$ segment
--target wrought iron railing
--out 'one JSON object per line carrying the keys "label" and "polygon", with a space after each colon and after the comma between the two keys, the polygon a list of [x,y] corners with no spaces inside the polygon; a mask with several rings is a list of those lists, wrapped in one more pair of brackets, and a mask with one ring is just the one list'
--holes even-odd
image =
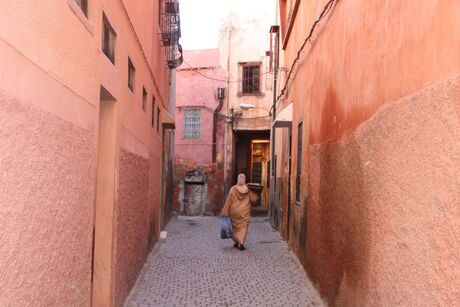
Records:
{"label": "wrought iron railing", "polygon": [[179,44],[179,40],[181,36],[180,20],[179,1],[177,0],[159,0],[164,2],[163,8],[161,24],[161,40],[162,44],[165,48],[167,65],[170,69],[174,69],[181,65],[183,61],[183,54],[181,45]]}

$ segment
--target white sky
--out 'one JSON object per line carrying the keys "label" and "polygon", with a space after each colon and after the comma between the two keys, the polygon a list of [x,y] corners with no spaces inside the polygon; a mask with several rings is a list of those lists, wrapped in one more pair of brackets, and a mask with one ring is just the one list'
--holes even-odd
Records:
{"label": "white sky", "polygon": [[244,19],[259,18],[264,15],[269,16],[273,16],[273,24],[277,23],[275,15],[278,0],[180,0],[181,26],[182,36],[180,41],[184,50],[192,50],[218,48],[219,29],[228,16],[237,16]]}
{"label": "white sky", "polygon": [[180,0],[180,12],[182,37],[180,41],[184,50],[188,50],[209,49],[218,47],[218,38],[221,22],[227,13],[227,1],[223,0]]}

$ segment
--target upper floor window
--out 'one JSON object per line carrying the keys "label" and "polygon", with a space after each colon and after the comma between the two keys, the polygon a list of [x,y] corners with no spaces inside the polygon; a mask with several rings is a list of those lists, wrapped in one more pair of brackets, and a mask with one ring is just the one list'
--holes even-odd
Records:
{"label": "upper floor window", "polygon": [[256,95],[260,94],[260,67],[261,67],[260,63],[249,63],[247,64],[242,64],[242,85],[241,83],[242,89],[241,93],[244,95]]}
{"label": "upper floor window", "polygon": [[103,18],[103,25],[102,46],[102,50],[105,55],[109,58],[112,63],[114,63],[115,59],[115,46],[116,34],[108,19],[104,13]]}
{"label": "upper floor window", "polygon": [[201,115],[201,114],[200,110],[187,110],[185,111],[184,122],[184,138],[187,139],[199,139],[200,137]]}
{"label": "upper floor window", "polygon": [[134,93],[135,83],[135,68],[130,58],[128,56],[128,86],[132,93],[133,91]]}
{"label": "upper floor window", "polygon": [[142,109],[145,113],[147,106],[147,92],[144,86],[143,88],[142,104]]}
{"label": "upper floor window", "polygon": [[75,1],[77,4],[81,9],[85,16],[88,17],[88,0],[75,0]]}

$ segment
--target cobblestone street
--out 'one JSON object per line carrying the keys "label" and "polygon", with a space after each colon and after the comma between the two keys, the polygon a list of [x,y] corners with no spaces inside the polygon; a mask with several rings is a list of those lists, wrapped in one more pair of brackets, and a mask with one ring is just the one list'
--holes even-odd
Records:
{"label": "cobblestone street", "polygon": [[317,294],[300,265],[289,251],[285,242],[281,241],[278,233],[272,230],[266,218],[252,218],[245,252],[233,248],[232,240],[221,240],[219,236],[219,222],[217,218],[205,217],[203,218],[174,218],[167,227],[168,234],[167,241],[159,246],[150,256],[126,304],[127,307],[136,306],[323,306]]}

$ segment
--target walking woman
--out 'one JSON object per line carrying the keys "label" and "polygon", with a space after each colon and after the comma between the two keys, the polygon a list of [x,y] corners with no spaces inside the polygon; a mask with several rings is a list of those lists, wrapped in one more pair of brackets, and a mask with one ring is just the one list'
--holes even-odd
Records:
{"label": "walking woman", "polygon": [[221,214],[221,216],[230,217],[233,233],[234,248],[235,247],[241,250],[245,250],[244,244],[246,240],[251,214],[251,203],[257,202],[258,196],[255,192],[251,191],[246,184],[246,178],[244,174],[240,174],[238,177],[237,184],[230,189],[228,196]]}

